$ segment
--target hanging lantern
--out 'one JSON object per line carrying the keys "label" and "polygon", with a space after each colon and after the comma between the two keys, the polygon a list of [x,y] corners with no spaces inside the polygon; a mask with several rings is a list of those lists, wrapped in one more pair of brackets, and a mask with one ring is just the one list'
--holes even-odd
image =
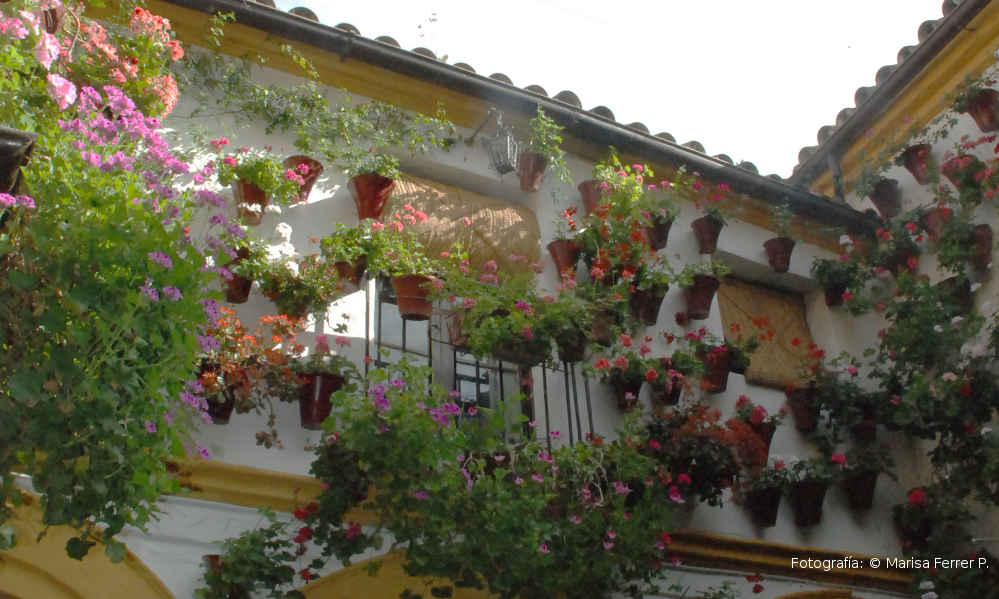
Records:
{"label": "hanging lantern", "polygon": [[502,175],[516,170],[518,154],[518,144],[511,131],[503,126],[501,120],[498,120],[496,134],[485,142],[492,166]]}

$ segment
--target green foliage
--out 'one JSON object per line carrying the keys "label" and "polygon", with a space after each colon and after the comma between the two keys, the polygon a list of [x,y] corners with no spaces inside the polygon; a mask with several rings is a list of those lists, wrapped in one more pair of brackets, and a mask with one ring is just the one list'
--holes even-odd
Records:
{"label": "green foliage", "polygon": [[731,268],[724,263],[713,258],[708,262],[702,262],[687,264],[677,276],[676,280],[678,285],[685,288],[694,286],[694,276],[706,276],[720,278],[725,276],[731,273]]}
{"label": "green foliage", "polygon": [[300,178],[293,173],[289,174],[280,160],[268,153],[252,151],[245,152],[239,151],[234,155],[228,155],[217,162],[219,184],[230,185],[238,181],[251,183],[257,186],[268,196],[274,198],[280,205],[286,205],[298,200]]}
{"label": "green foliage", "polygon": [[265,267],[253,273],[253,278],[260,283],[261,291],[274,302],[280,313],[295,318],[299,318],[311,312],[325,309],[334,298],[340,287],[337,274],[333,266],[316,255],[311,255],[299,259],[294,262],[287,262],[281,259],[268,262]]}
{"label": "green foliage", "polygon": [[527,140],[526,151],[540,154],[547,158],[548,166],[563,183],[571,183],[571,177],[564,160],[565,154],[561,147],[563,140],[561,135],[563,128],[547,115],[539,104],[536,115],[529,120],[529,134]]}

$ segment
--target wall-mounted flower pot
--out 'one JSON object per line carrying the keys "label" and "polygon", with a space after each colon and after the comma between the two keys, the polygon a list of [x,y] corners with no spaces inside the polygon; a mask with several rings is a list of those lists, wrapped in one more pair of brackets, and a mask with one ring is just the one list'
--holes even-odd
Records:
{"label": "wall-mounted flower pot", "polygon": [[681,383],[681,378],[678,376],[671,379],[669,386],[660,379],[650,384],[650,398],[654,404],[665,406],[672,406],[678,403],[682,393],[683,387]]}
{"label": "wall-mounted flower pot", "polygon": [[977,125],[982,132],[989,132],[999,130],[999,92],[992,89],[983,89],[972,99],[967,108],[967,112],[975,121]]}
{"label": "wall-mounted flower pot", "polygon": [[581,195],[583,207],[584,217],[594,213],[602,200],[602,191],[601,187],[602,181],[598,180],[587,180],[580,183],[577,187]]}
{"label": "wall-mounted flower pot", "polygon": [[367,264],[367,255],[360,255],[353,262],[343,261],[334,262],[333,266],[342,285],[348,288],[347,290],[357,290],[365,273]]}
{"label": "wall-mounted flower pot", "polygon": [[937,284],[944,292],[948,294],[963,315],[970,312],[973,306],[973,298],[970,281],[966,277],[958,275],[950,277],[941,281]]}
{"label": "wall-mounted flower pot", "polygon": [[307,380],[300,389],[299,404],[301,427],[310,430],[321,430],[323,421],[329,416],[332,407],[330,399],[331,395],[342,387],[344,383],[344,378],[338,375],[327,373],[305,373],[301,376]]}
{"label": "wall-mounted flower pot", "polygon": [[537,192],[540,188],[546,166],[548,161],[547,157],[541,154],[530,152],[523,152],[518,157],[518,170],[520,177],[520,187],[523,192]]}
{"label": "wall-mounted flower pot", "polygon": [[828,487],[828,483],[812,480],[803,480],[792,483],[790,491],[790,501],[794,515],[795,525],[802,527],[812,526],[821,522],[822,514],[822,507]]}
{"label": "wall-mounted flower pot", "polygon": [[669,288],[667,285],[653,287],[648,289],[636,289],[631,295],[629,299],[629,306],[632,315],[646,325],[651,326],[656,324],[661,305]]}
{"label": "wall-mounted flower pot", "polygon": [[884,220],[889,220],[899,214],[901,210],[901,192],[899,188],[899,182],[894,179],[882,178],[874,185],[869,197]]}
{"label": "wall-mounted flower pot", "polygon": [[433,282],[431,278],[423,275],[404,275],[392,277],[392,283],[396,298],[398,308],[402,318],[409,320],[428,320],[432,314],[433,307],[432,302],[428,299]]}
{"label": "wall-mounted flower pot", "polygon": [[910,259],[918,258],[918,252],[916,248],[908,247],[899,247],[893,254],[886,259],[884,267],[892,272],[896,277],[900,275],[903,270],[907,270],[914,275],[918,269],[918,261],[914,265],[910,263]]}
{"label": "wall-mounted flower pot", "polygon": [[949,208],[937,206],[929,210],[920,217],[919,222],[925,230],[930,239],[934,241],[938,240],[941,233],[946,223],[951,217],[953,211]]}
{"label": "wall-mounted flower pot", "polygon": [[989,265],[992,261],[993,246],[994,244],[993,231],[990,225],[986,224],[979,224],[974,226],[974,244],[970,260],[973,267],[979,271],[986,271]]}
{"label": "wall-mounted flower pot", "polygon": [[651,249],[657,251],[666,247],[668,243],[669,232],[673,223],[673,219],[668,219],[661,217],[653,217],[651,226],[646,228],[646,233]]}
{"label": "wall-mounted flower pot", "polygon": [[584,359],[587,339],[586,332],[574,327],[568,330],[562,331],[556,338],[556,343],[558,352],[559,360],[565,362],[578,362]]}
{"label": "wall-mounted flower pot", "polygon": [[304,180],[303,184],[299,186],[298,200],[302,202],[306,201],[315,183],[324,170],[323,166],[319,161],[303,155],[296,155],[288,158],[284,161],[285,168],[292,169],[296,169],[301,164],[305,164],[308,168],[308,172],[302,176]]}
{"label": "wall-mounted flower pot", "polygon": [[768,240],[763,244],[769,264],[774,271],[778,273],[784,273],[788,271],[791,256],[795,243],[793,239],[786,237],[776,237]]}
{"label": "wall-mounted flower pot", "polygon": [[700,361],[705,365],[705,371],[701,380],[701,388],[710,393],[714,394],[724,392],[727,388],[727,382],[730,371],[731,353],[726,349],[720,351],[716,351],[709,354],[698,351],[696,355]]}
{"label": "wall-mounted flower pot", "polygon": [[870,509],[872,507],[876,483],[879,473],[878,471],[848,471],[843,480],[842,487],[847,497],[849,507],[853,510],[857,511]]}
{"label": "wall-mounted flower pot", "polygon": [[846,284],[831,284],[830,286],[824,289],[825,302],[828,307],[836,307],[842,305],[844,301],[843,295],[846,291]]}
{"label": "wall-mounted flower pot", "polygon": [[381,218],[386,204],[390,197],[395,185],[394,180],[375,173],[365,173],[353,177],[348,184],[348,188],[355,202],[359,220],[363,220],[368,218],[377,219]]}
{"label": "wall-mounted flower pot", "polygon": [[692,221],[691,225],[698,243],[699,253],[704,254],[713,254],[717,248],[717,242],[719,235],[724,223],[716,219],[709,216],[705,216]]}
{"label": "wall-mounted flower pot", "polygon": [[776,430],[776,424],[773,422],[766,422],[754,423],[750,422],[749,425],[766,447],[767,454],[769,454],[771,443]]}
{"label": "wall-mounted flower pot", "polygon": [[[941,166],[941,173],[945,175],[950,182],[959,190],[968,186],[973,186],[977,187],[979,183],[975,178],[976,174],[987,169],[987,165],[979,159],[972,155],[966,154],[954,157],[944,162]],[[978,201],[982,199],[979,196]]]}
{"label": "wall-mounted flower pot", "polygon": [[900,521],[897,510],[893,518],[894,524],[904,552],[908,553],[914,551],[925,551],[928,546],[928,540],[933,531],[933,523],[929,518],[924,517],[915,522],[905,525]]}
{"label": "wall-mounted flower pot", "polygon": [[644,380],[640,375],[635,377],[626,378],[618,374],[613,374],[609,381],[613,389],[618,408],[624,411],[631,411],[638,403],[638,396]]}
{"label": "wall-mounted flower pot", "polygon": [[[252,287],[253,280],[233,273],[231,279],[225,280],[226,290],[226,300],[231,303],[236,304],[246,303]],[[250,254],[248,248],[238,248],[236,257],[226,265],[228,269],[244,260],[249,258]]]}
{"label": "wall-mounted flower pot", "polygon": [[591,338],[598,344],[602,346],[609,346],[615,341],[614,328],[617,322],[617,316],[615,312],[611,310],[600,310],[595,313],[591,326]]}
{"label": "wall-mounted flower pot", "polygon": [[[270,198],[260,187],[255,184],[242,180],[238,180],[234,185],[233,189],[236,202],[241,220],[244,224],[252,226],[258,225],[262,222],[264,210],[269,204]],[[247,207],[251,206],[255,206],[252,210]]]}
{"label": "wall-mounted flower pot", "polygon": [[818,408],[815,403],[815,387],[807,386],[809,387],[795,387],[786,390],[787,403],[794,419],[797,430],[803,433],[809,433],[814,431],[817,427],[819,412]]}
{"label": "wall-mounted flower pot", "polygon": [[918,144],[908,147],[903,153],[902,158],[904,167],[909,171],[919,184],[925,184],[929,182],[929,162],[931,147],[929,144]]}
{"label": "wall-mounted flower pot", "polygon": [[559,273],[561,273],[569,269],[575,269],[577,263],[581,254],[582,246],[574,240],[568,239],[559,239],[551,242],[546,246]]}
{"label": "wall-mounted flower pot", "polygon": [[36,134],[0,126],[0,193],[17,194],[21,176],[21,166],[26,165],[34,148]]}
{"label": "wall-mounted flower pot", "polygon": [[235,404],[235,398],[230,392],[225,392],[223,401],[219,402],[214,398],[207,400],[208,408],[207,410],[212,419],[214,425],[225,425],[229,423]]}
{"label": "wall-mounted flower pot", "polygon": [[687,304],[687,314],[690,319],[699,320],[707,319],[710,313],[711,306],[715,293],[719,287],[719,282],[716,277],[705,275],[695,275],[693,278],[693,285],[684,289],[685,296]]}
{"label": "wall-mounted flower pot", "polygon": [[492,351],[493,357],[501,361],[515,364],[529,368],[538,364],[548,358],[548,345],[540,343],[537,339],[527,340],[522,338],[510,342],[497,344]]}
{"label": "wall-mounted flower pot", "polygon": [[764,488],[746,492],[744,496],[743,504],[750,513],[751,517],[755,524],[761,527],[770,527],[775,526],[782,494],[782,489],[778,487],[774,488]]}

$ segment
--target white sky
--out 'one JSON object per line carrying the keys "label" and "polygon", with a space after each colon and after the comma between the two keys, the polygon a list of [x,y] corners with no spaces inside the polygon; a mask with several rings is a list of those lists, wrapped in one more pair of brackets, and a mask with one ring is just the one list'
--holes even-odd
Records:
{"label": "white sky", "polygon": [[942,17],[940,0],[661,0],[650,2],[595,2],[591,0],[409,1],[368,0],[348,3],[329,0],[277,0],[278,8],[307,7],[317,13],[324,24],[352,23],[368,38],[389,34],[408,50],[423,45],[450,63],[466,62],[483,76],[502,71],[519,87],[538,83],[552,96],[562,90],[574,90],[586,110],[601,105],[610,107],[619,123],[643,122],[654,133],[667,130],[681,143],[697,139],[711,155],[726,153],[734,159],[753,161],[763,174],[790,175],[801,147],[815,144],[817,129],[833,122],[840,109],[853,106],[855,88],[874,84],[874,75],[882,65],[895,64],[899,48],[917,43],[916,30],[923,21]]}

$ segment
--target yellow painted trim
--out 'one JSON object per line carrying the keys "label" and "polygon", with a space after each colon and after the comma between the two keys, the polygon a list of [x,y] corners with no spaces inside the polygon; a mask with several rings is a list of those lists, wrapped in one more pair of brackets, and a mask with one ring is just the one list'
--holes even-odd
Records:
{"label": "yellow painted trim", "polygon": [[[355,599],[359,597],[396,598],[406,588],[425,597],[431,597],[430,587],[451,584],[447,581],[422,579],[407,575],[403,569],[404,552],[400,550],[391,552],[383,556],[362,561],[311,582],[299,589],[304,593],[307,599]],[[453,598],[458,599],[486,599],[492,596],[485,591],[455,588]],[[380,566],[375,576],[370,576],[366,569],[371,562],[378,562]]]}
{"label": "yellow painted trim", "polygon": [[[13,515],[7,524],[17,530],[18,542],[14,548],[0,552],[0,597],[5,592],[21,598],[38,597],[57,599],[105,599],[112,596],[133,599],[174,599],[173,595],[153,571],[129,550],[122,564],[113,564],[97,545],[83,560],[70,559],[65,552],[66,542],[78,533],[68,526],[52,526],[45,530],[37,496],[26,495],[26,504],[15,508]],[[46,536],[36,540],[44,530]]]}
{"label": "yellow painted trim", "polygon": [[[837,584],[873,587],[904,591],[912,581],[906,572],[886,568],[834,569],[829,572],[791,568],[791,557],[836,560],[848,555],[866,563],[871,556],[834,550],[715,535],[699,531],[680,531],[673,535],[671,553],[686,563],[721,569],[731,569],[768,574],[777,574]],[[321,483],[309,477],[209,460],[199,460],[170,466],[192,497],[250,507],[269,507],[287,512],[314,499],[321,492]],[[346,520],[367,523],[375,523],[375,514],[361,510],[353,510]]]}
{"label": "yellow painted trim", "polygon": [[[873,161],[881,151],[892,144],[884,142],[914,126],[920,128],[926,125],[944,110],[943,98],[960,84],[968,75],[977,76],[997,61],[994,52],[999,43],[999,3],[991,2],[953,39],[893,101],[870,128],[869,133],[855,140],[841,158],[841,168],[844,182],[856,181],[863,165],[860,159],[862,155]],[[812,191],[826,195],[833,195],[832,174],[827,170],[811,184]]]}

